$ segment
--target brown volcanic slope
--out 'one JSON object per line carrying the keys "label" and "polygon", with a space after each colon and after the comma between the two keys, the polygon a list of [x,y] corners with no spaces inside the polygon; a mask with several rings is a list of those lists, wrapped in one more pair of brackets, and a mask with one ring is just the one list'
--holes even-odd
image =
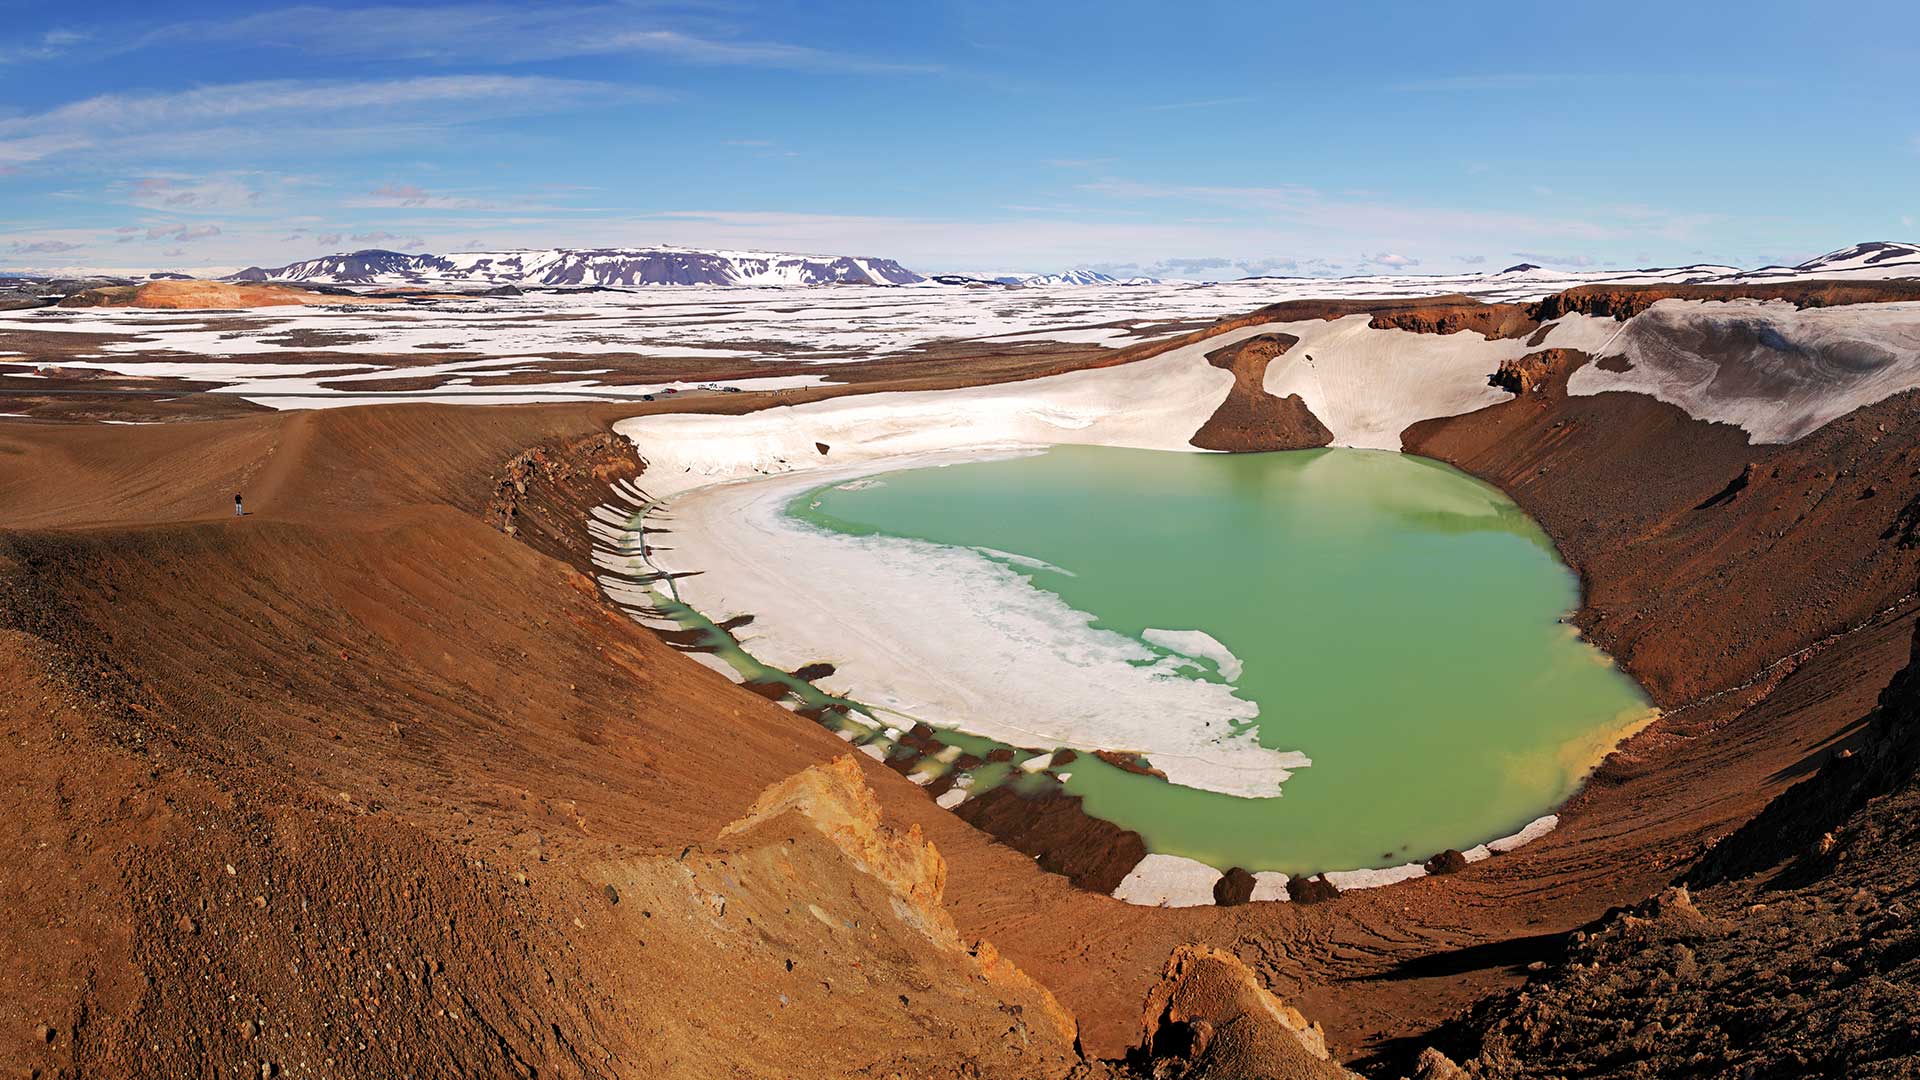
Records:
{"label": "brown volcanic slope", "polygon": [[[909,1072],[973,1057],[988,1075],[1059,1074],[1073,1058],[1071,1034],[1030,984],[991,981],[992,964],[927,930],[938,881],[899,898],[881,868],[856,874],[830,837],[779,820],[721,839],[762,788],[845,750],[836,740],[690,664],[601,603],[587,578],[486,525],[487,474],[527,446],[594,433],[603,421],[581,410],[466,411],[405,408],[140,429],[108,466],[96,428],[43,429],[0,436],[8,503],[54,518],[67,492],[109,490],[119,498],[71,500],[75,528],[12,531],[0,547],[8,785],[5,954],[18,959],[0,1003],[0,1057],[54,1074],[165,1075],[267,1063],[282,1073],[628,1075],[777,1074],[803,1047],[824,1073]],[[228,491],[245,483],[252,515],[224,517]],[[955,1045],[919,1043],[908,1035],[938,1029]]]}
{"label": "brown volcanic slope", "polygon": [[114,286],[85,290],[62,298],[57,307],[129,307],[167,309],[228,309],[319,304],[389,304],[397,301],[390,297],[324,293],[285,285],[191,280],[160,280],[133,286]]}
{"label": "brown volcanic slope", "polygon": [[[1549,529],[1589,586],[1582,621],[1676,711],[1614,756],[1546,840],[1463,872],[1315,904],[1151,911],[1081,891],[931,805],[922,790],[862,759],[884,825],[875,823],[843,765],[772,816],[748,816],[761,792],[844,752],[825,732],[693,665],[606,607],[587,578],[578,519],[610,480],[638,467],[606,433],[614,408],[400,406],[128,428],[26,424],[0,429],[0,675],[9,803],[0,858],[0,1059],[52,1075],[165,1075],[236,1068],[295,1074],[784,1075],[798,1059],[820,1074],[1060,1075],[1106,1069],[1076,1051],[1113,1059],[1140,1040],[1198,1057],[1275,1043],[1194,1040],[1270,1009],[1236,988],[1205,1024],[1141,1015],[1141,1001],[1186,1002],[1159,981],[1183,943],[1231,954],[1326,1028],[1336,1055],[1398,1064],[1446,1017],[1548,963],[1541,986],[1566,986],[1565,934],[1650,896],[1846,738],[1877,746],[1856,724],[1908,653],[1920,494],[1920,411],[1908,393],[1779,448],[1634,395],[1566,398],[1567,355],[1533,375],[1533,391],[1475,414],[1416,426],[1408,445],[1496,480]],[[1491,1069],[1567,1071],[1600,1044],[1574,1008],[1547,1015],[1495,996],[1448,1045]],[[1427,305],[1431,328],[1507,332],[1507,317],[1468,312],[1455,324]],[[1717,913],[1739,887],[1716,876],[1699,891]],[[1717,858],[1745,867],[1765,841],[1744,840]],[[1691,1014],[1726,1007],[1726,988],[1698,999]],[[228,516],[235,489],[246,490],[251,517]],[[1005,967],[985,938],[1058,999]],[[1515,1053],[1510,1024],[1542,1038]]]}

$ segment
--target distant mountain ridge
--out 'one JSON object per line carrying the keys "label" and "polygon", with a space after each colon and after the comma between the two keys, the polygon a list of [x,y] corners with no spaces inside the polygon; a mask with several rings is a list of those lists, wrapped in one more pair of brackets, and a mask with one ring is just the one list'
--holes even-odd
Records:
{"label": "distant mountain ridge", "polygon": [[1735,280],[1746,282],[1813,277],[1836,277],[1854,279],[1879,279],[1920,277],[1920,244],[1872,240],[1830,252],[1794,266],[1768,266],[1737,274]]}
{"label": "distant mountain ridge", "polygon": [[1005,284],[1014,284],[1026,287],[1072,286],[1098,286],[1160,284],[1159,279],[1142,276],[1120,278],[1098,271],[1082,267],[1059,273],[1047,274],[1033,274],[995,279]]}
{"label": "distant mountain ridge", "polygon": [[[225,278],[231,281],[280,281],[310,285],[416,287],[625,287],[675,285],[739,286],[920,285],[1020,288],[1108,287],[1163,284],[1153,277],[1120,278],[1082,266],[1058,273],[921,275],[893,259],[663,247],[642,248],[558,249],[430,254],[412,254],[376,249],[330,255],[273,268],[251,267]],[[1872,240],[1839,249],[1792,266],[1772,265],[1750,270],[1715,264],[1629,269],[1555,270],[1527,261],[1493,272],[1430,275],[1392,274],[1329,278],[1269,275],[1233,281],[1348,282],[1478,293],[1490,288],[1559,289],[1585,284],[1740,284],[1823,278],[1855,280],[1920,277],[1920,244]]]}
{"label": "distant mountain ridge", "polygon": [[314,284],[410,286],[459,285],[526,285],[562,287],[676,285],[907,285],[927,280],[890,259],[862,257],[656,247],[652,248],[563,249],[455,253],[446,255],[414,254],[375,249],[325,256],[275,268],[249,267],[225,279],[235,281],[278,281]]}

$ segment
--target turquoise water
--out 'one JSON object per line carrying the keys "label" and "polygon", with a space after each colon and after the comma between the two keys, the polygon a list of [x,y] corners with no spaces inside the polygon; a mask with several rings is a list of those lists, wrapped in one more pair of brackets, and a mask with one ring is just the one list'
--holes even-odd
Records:
{"label": "turquoise water", "polygon": [[[879,474],[877,483],[823,486],[792,501],[787,512],[813,526],[853,534],[877,533],[1039,559],[1059,571],[1012,565],[1033,585],[1096,617],[1095,625],[1143,640],[1148,628],[1204,629],[1244,663],[1234,693],[1259,705],[1259,741],[1271,749],[1305,752],[1314,762],[1285,782],[1280,798],[1238,798],[1131,774],[1084,756],[1063,771],[1090,813],[1141,832],[1152,850],[1230,866],[1295,873],[1391,865],[1509,834],[1564,801],[1589,768],[1648,707],[1637,686],[1560,620],[1578,603],[1577,584],[1539,528],[1499,491],[1437,462],[1392,453],[1340,450],[1225,456],[1062,446],[1034,456]],[[1226,681],[1212,660],[1189,666],[1188,678]]]}

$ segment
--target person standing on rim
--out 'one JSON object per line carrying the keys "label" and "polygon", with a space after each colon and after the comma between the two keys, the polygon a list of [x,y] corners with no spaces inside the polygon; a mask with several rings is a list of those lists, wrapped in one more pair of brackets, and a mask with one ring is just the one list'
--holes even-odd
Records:
{"label": "person standing on rim", "polygon": [[242,496],[239,492],[234,494],[234,512],[235,516],[244,516],[244,512],[242,504]]}

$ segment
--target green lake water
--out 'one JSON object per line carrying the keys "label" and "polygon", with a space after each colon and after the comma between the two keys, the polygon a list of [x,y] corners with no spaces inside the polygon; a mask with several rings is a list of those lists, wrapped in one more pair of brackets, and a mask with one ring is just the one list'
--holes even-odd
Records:
{"label": "green lake water", "polygon": [[[1095,626],[1139,638],[1148,628],[1202,629],[1227,646],[1244,665],[1235,693],[1258,704],[1260,743],[1312,757],[1271,799],[1238,798],[1126,773],[1085,755],[1063,771],[1090,813],[1141,832],[1151,849],[1227,866],[1295,873],[1392,865],[1510,834],[1566,799],[1590,767],[1648,707],[1637,686],[1560,620],[1578,604],[1577,583],[1539,528],[1499,491],[1443,464],[1392,453],[1345,449],[1231,456],[1059,446],[1034,456],[883,473],[867,484],[824,486],[793,500],[787,513],[819,528],[997,550],[1043,561],[1068,573],[1014,565],[1032,584],[1097,617]],[[1223,679],[1207,661],[1188,669],[1193,678]]]}

